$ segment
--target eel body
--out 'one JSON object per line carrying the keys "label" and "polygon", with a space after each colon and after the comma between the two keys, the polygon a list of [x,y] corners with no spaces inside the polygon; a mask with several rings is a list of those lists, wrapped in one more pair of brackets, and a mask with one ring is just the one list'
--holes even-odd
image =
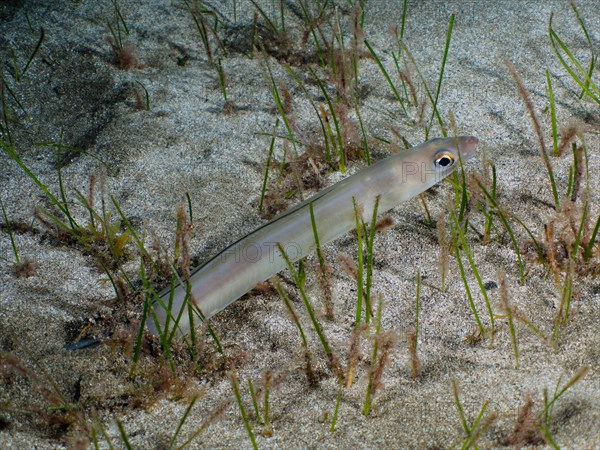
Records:
{"label": "eel body", "polygon": [[173,324],[177,323],[179,333],[187,334],[190,330],[191,309],[196,315],[193,319],[195,324],[214,315],[255,287],[257,283],[264,281],[288,267],[276,244],[281,244],[290,260],[296,261],[310,254],[315,248],[315,244],[309,204],[312,203],[320,244],[325,244],[355,228],[356,220],[353,198],[365,221],[370,220],[376,199],[379,195],[378,213],[383,213],[421,193],[442,180],[456,169],[460,161],[467,162],[476,152],[478,139],[471,136],[461,136],[453,138],[433,139],[410,149],[390,156],[355,173],[278,216],[231,245],[195,270],[187,281],[163,292],[155,300],[152,313],[147,320],[148,331],[156,335],[166,328],[173,329]]}

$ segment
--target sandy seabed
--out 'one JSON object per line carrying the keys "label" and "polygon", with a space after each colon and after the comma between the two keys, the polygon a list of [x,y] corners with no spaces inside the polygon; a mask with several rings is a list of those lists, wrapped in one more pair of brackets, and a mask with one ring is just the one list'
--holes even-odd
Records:
{"label": "sandy seabed", "polygon": [[[445,290],[441,290],[438,231],[430,227],[418,198],[391,210],[392,227],[376,237],[373,290],[385,300],[381,326],[393,343],[369,416],[362,415],[374,339],[363,338],[353,386],[343,389],[335,431],[329,431],[339,389],[296,291],[288,287],[307,333],[318,385],[308,383],[300,337],[281,300],[271,292],[256,293],[236,302],[210,321],[229,355],[229,367],[216,351],[205,329],[200,332],[202,372],[193,372],[185,350],[176,347],[177,379],[171,377],[154,342],[146,338],[137,376],[132,376],[132,341],[143,310],[139,295],[120,302],[94,256],[38,220],[35,208],[51,208],[48,198],[5,151],[0,152],[0,192],[21,258],[33,261],[32,276],[15,276],[13,249],[6,224],[0,232],[0,349],[3,353],[0,392],[0,448],[41,448],[90,447],[94,427],[102,448],[124,446],[117,422],[123,427],[133,448],[166,448],[193,397],[199,395],[176,441],[179,446],[203,425],[207,427],[191,441],[189,448],[251,448],[227,372],[234,368],[259,448],[460,448],[466,438],[454,397],[452,381],[456,382],[469,427],[486,406],[475,437],[480,448],[551,447],[536,428],[544,408],[543,394],[562,386],[583,367],[589,371],[555,402],[548,430],[562,448],[600,448],[600,291],[598,272],[574,275],[569,318],[552,341],[565,273],[558,271],[558,279],[530,259],[524,283],[520,283],[516,251],[497,216],[489,243],[482,243],[483,215],[474,209],[468,236],[471,252],[496,314],[502,315],[497,272],[505,271],[512,308],[539,330],[539,334],[517,319],[519,365],[517,369],[507,318],[497,317],[494,341],[475,339],[477,328],[455,256],[451,254]],[[261,57],[248,57],[255,9],[249,1],[233,1],[211,2],[222,21],[219,33],[226,55],[210,32],[211,45],[226,76],[228,103],[224,101],[216,68],[208,60],[197,29],[184,1],[120,1],[120,10],[130,33],[125,39],[126,69],[116,66],[108,25],[121,28],[111,1],[3,3],[0,7],[0,52],[4,81],[1,139],[13,143],[23,162],[58,196],[57,148],[37,144],[57,141],[84,152],[63,151],[61,174],[74,217],[87,224],[86,210],[76,205],[76,190],[88,193],[91,175],[96,181],[95,208],[104,196],[115,222],[118,216],[110,202],[111,195],[150,248],[154,238],[172,253],[179,205],[187,206],[185,192],[190,195],[195,227],[189,243],[196,262],[204,261],[266,220],[257,212],[271,132],[279,115]],[[507,212],[523,221],[542,243],[549,223],[555,223],[557,236],[582,211],[582,197],[587,194],[590,222],[594,225],[600,210],[600,107],[589,98],[579,99],[580,90],[552,52],[547,21],[554,12],[553,26],[578,59],[589,64],[589,45],[568,2],[440,2],[408,2],[405,41],[430,88],[436,87],[450,15],[456,16],[438,107],[446,123],[452,111],[458,132],[479,137],[479,160],[468,163],[466,173],[481,172],[484,156],[496,166],[498,201]],[[574,125],[585,138],[589,176],[569,217],[563,208],[557,213],[535,131],[505,61],[510,61],[520,75],[541,121],[543,138],[553,151],[546,69],[552,81],[559,132]],[[415,146],[425,138],[416,107],[406,117],[373,59],[363,47],[359,67],[360,108],[375,160],[387,156],[391,147],[375,137],[400,143],[398,133]],[[309,258],[307,287],[331,346],[343,366],[348,362],[357,284],[342,268],[340,254],[356,260],[356,234],[348,234],[323,248],[330,266],[334,320],[323,318],[322,293],[315,279],[316,257]],[[304,81],[310,78],[312,36],[304,47],[298,1],[292,0],[283,5],[293,52],[271,47],[270,66],[281,90],[288,91],[296,139],[306,143],[323,141],[318,120],[305,94],[280,64],[285,57]],[[398,49],[389,29],[401,24],[402,2],[366,1],[364,35],[398,84],[391,54]],[[272,378],[269,427],[257,423],[246,380],[260,387],[269,372]],[[420,374],[413,380],[407,338],[415,327],[415,292],[417,272],[422,275],[418,351]],[[580,1],[577,6],[596,54],[600,46],[600,9],[597,1]],[[563,206],[574,156],[568,149],[563,156],[550,158]],[[445,182],[425,197],[432,217],[440,215],[455,193]],[[486,328],[491,326],[484,299],[463,255],[474,303]],[[132,240],[121,263],[139,291],[139,260]],[[337,13],[349,45],[353,13],[347,2],[339,2]],[[103,338],[103,344],[75,351],[64,349],[80,338]],[[24,69],[39,39],[42,26],[45,38],[20,82],[14,78],[14,66]],[[266,14],[276,20],[279,2],[259,2]],[[325,188],[343,175],[323,172],[318,184]],[[316,85],[306,82],[313,101],[327,107]],[[426,97],[414,68],[411,75],[421,102]],[[529,236],[512,220],[519,242],[524,246]],[[280,159],[285,139],[277,139],[274,147]],[[349,173],[362,169],[364,161],[352,161]],[[329,33],[335,13],[321,25]],[[347,114],[356,129],[356,114]],[[431,135],[440,133],[435,120]],[[335,83],[325,80],[331,94]]]}

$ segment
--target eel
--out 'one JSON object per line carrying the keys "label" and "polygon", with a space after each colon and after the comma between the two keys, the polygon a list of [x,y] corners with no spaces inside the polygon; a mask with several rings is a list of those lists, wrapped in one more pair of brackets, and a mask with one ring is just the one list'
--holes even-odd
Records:
{"label": "eel", "polygon": [[356,225],[355,204],[365,218],[371,218],[377,197],[379,197],[377,212],[382,213],[416,196],[441,181],[463,163],[475,156],[478,139],[472,136],[460,136],[451,138],[436,138],[407,150],[392,155],[371,165],[340,181],[280,215],[237,241],[192,272],[188,280],[183,280],[155,296],[146,324],[150,334],[160,334],[177,326],[179,334],[184,335],[190,332],[190,319],[195,323],[210,318],[255,287],[257,283],[262,282],[286,268],[287,264],[278,248],[279,243],[291,261],[296,261],[310,254],[315,248],[314,235],[311,222],[310,207],[311,203],[321,246],[354,229]]}

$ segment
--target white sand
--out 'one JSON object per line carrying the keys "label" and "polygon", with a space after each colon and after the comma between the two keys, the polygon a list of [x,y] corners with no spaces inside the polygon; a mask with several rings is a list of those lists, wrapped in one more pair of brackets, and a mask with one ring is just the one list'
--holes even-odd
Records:
{"label": "white sand", "polygon": [[[170,249],[176,224],[176,207],[190,193],[196,226],[190,249],[200,262],[262,223],[257,208],[269,141],[258,133],[270,132],[278,114],[258,60],[234,52],[221,60],[229,82],[228,95],[238,111],[226,114],[216,72],[208,63],[193,22],[180,2],[152,1],[121,2],[141,67],[127,72],[114,67],[105,22],[114,20],[111,2],[36,2],[25,10],[35,29],[44,26],[47,38],[21,84],[8,76],[14,49],[23,68],[39,36],[29,31],[24,10],[3,5],[0,45],[5,77],[29,116],[15,107],[18,123],[10,124],[17,150],[27,165],[57,194],[58,188],[54,151],[33,144],[58,140],[63,129],[65,145],[76,146],[106,162],[113,174],[86,153],[62,169],[69,199],[76,189],[87,192],[90,174],[104,180],[106,193],[115,197],[138,231],[151,230]],[[597,278],[576,277],[572,310],[555,349],[519,323],[520,368],[516,370],[507,322],[500,319],[493,348],[486,341],[472,346],[465,341],[476,328],[456,262],[451,256],[447,293],[440,291],[437,232],[425,226],[423,208],[414,200],[393,210],[394,227],[377,238],[374,290],[386,299],[381,326],[399,336],[369,417],[362,415],[372,343],[364,341],[355,384],[344,392],[335,433],[328,430],[338,390],[306,314],[302,315],[322,383],[311,389],[304,374],[300,338],[281,301],[275,295],[258,295],[235,303],[211,322],[235,362],[247,407],[251,409],[246,380],[252,378],[257,386],[266,370],[282,378],[270,396],[272,437],[261,436],[262,427],[251,420],[259,447],[312,448],[446,448],[465,439],[453,396],[451,380],[458,380],[464,412],[472,423],[485,401],[490,401],[484,419],[496,418],[478,440],[480,448],[499,447],[512,430],[527,394],[535,400],[534,412],[541,412],[543,389],[553,390],[562,375],[563,383],[584,365],[592,366],[589,374],[556,402],[551,428],[555,441],[565,448],[597,448],[600,444],[600,290]],[[420,2],[410,5],[405,39],[431,88],[436,85],[450,13],[457,15],[439,108],[444,118],[452,110],[460,133],[479,136],[480,148],[497,167],[499,200],[542,238],[544,225],[552,215],[552,195],[531,123],[504,61],[510,59],[521,76],[541,119],[547,146],[552,147],[545,70],[551,71],[560,128],[576,122],[584,131],[589,157],[591,217],[598,217],[600,201],[600,115],[597,103],[577,99],[578,90],[551,50],[547,29],[549,14],[555,12],[554,27],[586,65],[590,54],[573,13],[566,2],[471,2]],[[75,352],[63,349],[88,321],[97,329],[108,327],[114,310],[118,329],[132,329],[141,312],[140,303],[115,307],[113,290],[92,257],[75,246],[58,242],[33,216],[33,209],[50,203],[24,173],[3,151],[0,195],[13,222],[33,223],[34,232],[15,234],[21,257],[35,260],[35,275],[16,279],[11,269],[14,259],[8,233],[0,232],[0,350],[14,354],[46,385],[45,370],[69,402],[81,402],[88,417],[94,405],[115,447],[122,447],[116,420],[121,420],[134,448],[165,448],[190,400],[173,400],[171,393],[146,408],[135,407],[134,400],[143,397],[145,378],[130,379],[131,357],[118,346],[103,345]],[[548,337],[553,331],[559,289],[539,265],[531,268],[524,285],[519,285],[516,255],[504,231],[485,246],[470,232],[470,246],[484,282],[497,281],[497,270],[506,270],[513,305]],[[76,432],[52,426],[34,412],[50,406],[40,395],[39,385],[23,376],[12,376],[0,383],[0,403],[21,412],[0,409],[0,448],[64,448]],[[413,144],[423,141],[423,131],[406,120],[374,62],[364,59],[360,66],[360,84],[367,91],[360,108],[370,134],[390,139],[392,124]],[[332,268],[336,321],[321,320],[332,347],[346,365],[357,286],[339,267],[338,254],[355,258],[356,240],[350,234],[324,249]],[[179,436],[180,444],[234,394],[225,373],[214,368],[186,380],[202,393]],[[367,1],[365,34],[388,68],[392,70],[390,26],[400,24],[401,2]],[[236,404],[231,402],[222,415],[191,443],[190,448],[230,448],[251,447]],[[412,381],[405,334],[413,328],[416,270],[422,273],[419,355],[422,373]],[[274,59],[272,69],[292,92],[295,118],[301,130],[314,130],[318,123],[307,100]],[[578,7],[597,52],[600,47],[600,9],[597,1],[580,2]],[[560,193],[565,194],[572,155],[552,160]],[[441,212],[452,194],[447,183],[427,200],[433,216]],[[141,82],[150,93],[151,111],[135,110],[134,82]],[[487,326],[489,320],[475,278],[467,271],[476,306]],[[253,14],[250,2],[238,2],[238,23],[249,24]],[[319,306],[321,294],[310,271],[308,280],[313,302]],[[139,261],[132,258],[125,267],[136,280]],[[500,314],[498,288],[489,291],[496,312]],[[203,354],[207,361],[218,361],[209,344]],[[381,158],[389,149],[376,143],[374,151]],[[185,51],[190,57],[184,68],[176,63]],[[219,11],[232,18],[230,0]],[[147,353],[144,368],[159,361]],[[85,224],[85,212],[74,207],[75,215]],[[287,25],[292,31],[299,23],[289,15]],[[480,169],[477,162],[468,164],[469,173]],[[481,213],[473,223],[481,231]],[[522,241],[526,234],[515,225]],[[295,69],[305,77],[305,66]]]}

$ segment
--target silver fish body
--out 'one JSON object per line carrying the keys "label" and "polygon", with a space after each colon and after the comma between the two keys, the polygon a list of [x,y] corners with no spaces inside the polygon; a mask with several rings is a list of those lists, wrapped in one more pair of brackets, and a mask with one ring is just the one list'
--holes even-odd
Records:
{"label": "silver fish body", "polygon": [[[371,217],[376,199],[379,195],[378,213],[383,213],[421,193],[442,180],[456,169],[460,160],[464,163],[475,155],[478,139],[469,135],[453,138],[434,139],[405,151],[390,156],[342,180],[255,230],[231,245],[194,271],[189,279],[190,295],[184,283],[162,293],[153,306],[154,314],[148,318],[147,325],[150,332],[156,334],[166,326],[171,327],[178,317],[178,332],[185,335],[190,329],[190,315],[181,309],[189,302],[206,318],[210,318],[257,285],[288,266],[276,245],[280,244],[289,258],[296,261],[310,254],[315,248],[314,237],[309,208],[311,202],[321,245],[331,241],[355,228],[355,214],[353,198],[366,221]],[[195,318],[195,324],[201,319]]]}

